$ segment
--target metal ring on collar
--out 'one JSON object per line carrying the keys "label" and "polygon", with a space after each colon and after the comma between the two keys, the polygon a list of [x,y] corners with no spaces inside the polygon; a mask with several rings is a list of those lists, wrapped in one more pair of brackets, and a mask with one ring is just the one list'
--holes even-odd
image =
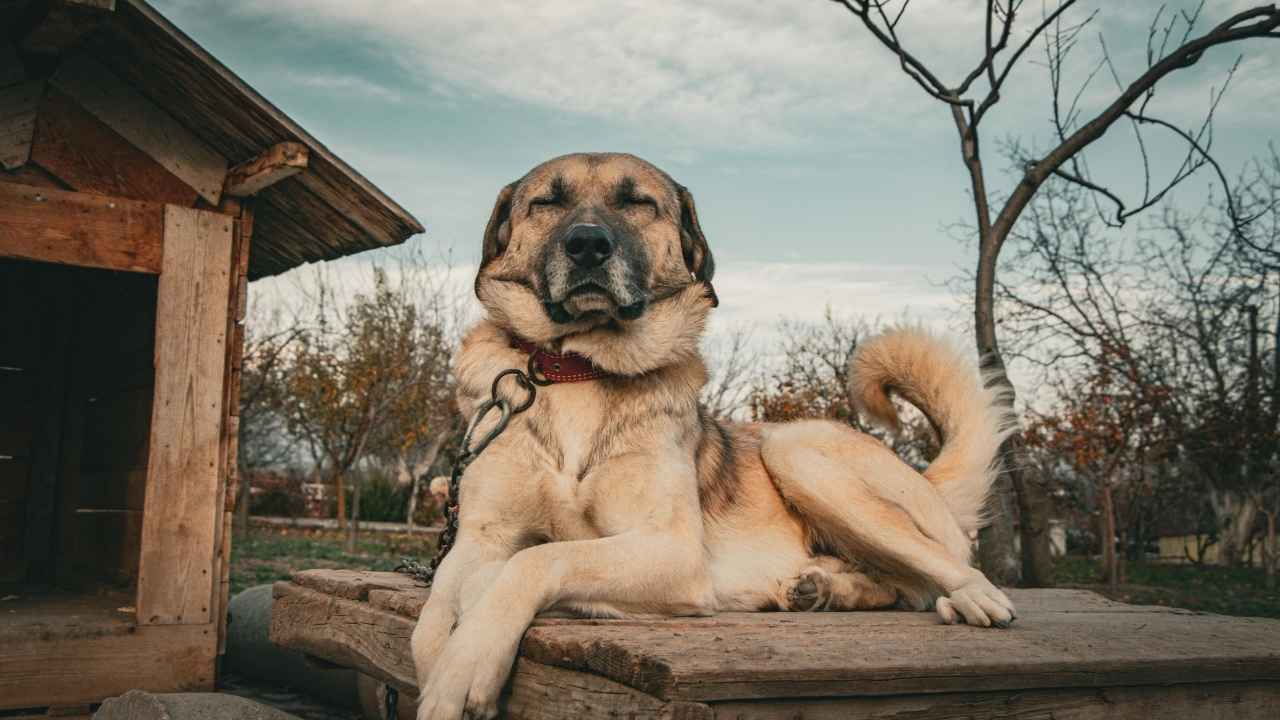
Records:
{"label": "metal ring on collar", "polygon": [[521,403],[512,407],[510,412],[517,414],[528,409],[534,401],[536,393],[536,389],[532,383],[531,378],[527,376],[518,369],[508,369],[499,373],[495,378],[491,386],[491,400],[499,399],[498,388],[501,380],[508,375],[514,376],[518,385],[528,393],[526,399]]}
{"label": "metal ring on collar", "polygon": [[527,364],[527,379],[535,385],[540,386],[548,386],[553,384],[551,380],[547,379],[541,369],[535,361],[536,353],[530,353]]}

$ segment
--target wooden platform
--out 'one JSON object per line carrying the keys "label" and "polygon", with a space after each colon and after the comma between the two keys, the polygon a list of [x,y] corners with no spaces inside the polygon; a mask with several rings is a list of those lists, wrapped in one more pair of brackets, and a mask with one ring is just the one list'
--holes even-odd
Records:
{"label": "wooden platform", "polygon": [[[1137,718],[1256,720],[1280,718],[1280,621],[1218,616],[1167,608],[1123,605],[1082,590],[1011,590],[1021,618],[1007,631],[939,625],[932,614],[897,612],[825,613],[728,613],[709,618],[652,621],[539,619],[524,637],[506,704],[507,717],[549,720],[554,718],[809,719],[1046,719]],[[375,676],[410,694],[415,692],[408,637],[428,591],[393,573],[313,570],[276,584],[271,636],[275,643]]]}

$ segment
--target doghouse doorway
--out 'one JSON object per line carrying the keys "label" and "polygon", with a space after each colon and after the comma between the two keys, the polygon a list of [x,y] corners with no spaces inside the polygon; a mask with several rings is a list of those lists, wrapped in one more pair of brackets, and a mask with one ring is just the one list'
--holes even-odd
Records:
{"label": "doghouse doorway", "polygon": [[46,263],[0,260],[0,453],[0,597],[5,597],[2,623],[40,624],[51,630],[66,624],[78,627],[134,621],[154,382],[153,365],[157,276]]}

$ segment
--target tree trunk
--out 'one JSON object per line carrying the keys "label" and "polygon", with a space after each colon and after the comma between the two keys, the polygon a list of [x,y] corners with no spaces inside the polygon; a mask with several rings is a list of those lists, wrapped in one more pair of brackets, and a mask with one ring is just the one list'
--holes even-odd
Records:
{"label": "tree trunk", "polygon": [[1276,571],[1279,558],[1277,558],[1277,549],[1276,512],[1266,512],[1266,519],[1267,531],[1264,557],[1266,590],[1271,591],[1276,590]]}
{"label": "tree trunk", "polygon": [[415,526],[415,517],[418,501],[418,494],[420,491],[421,475],[414,477],[411,483],[411,487],[407,507],[405,524],[411,528]]}
{"label": "tree trunk", "polygon": [[411,489],[407,513],[406,524],[413,527],[423,475],[429,472],[434,464],[444,443],[449,437],[449,432],[440,432],[434,439],[418,462],[411,467],[407,463],[402,456],[400,460],[401,472],[406,472],[410,475]]}
{"label": "tree trunk", "polygon": [[346,506],[344,472],[339,471],[335,473],[334,482],[335,491],[337,495],[336,508],[336,517],[339,530],[345,529],[347,525],[346,518]]}
{"label": "tree trunk", "polygon": [[1221,530],[1219,563],[1226,566],[1239,566],[1245,558],[1244,551],[1257,517],[1258,507],[1252,498],[1244,497],[1234,490],[1220,493],[1212,493],[1211,496],[1218,496],[1218,500],[1212,503],[1219,516],[1219,526]]}
{"label": "tree trunk", "polygon": [[1103,481],[1101,497],[1101,510],[1103,517],[1101,540],[1104,577],[1112,591],[1118,590],[1119,581],[1117,560],[1115,546],[1116,526],[1112,488],[1109,482]]}
{"label": "tree trunk", "polygon": [[[1049,522],[1052,511],[1052,501],[1041,482],[1027,477],[1023,471],[1026,464],[1020,436],[1014,432],[1000,448],[1001,477],[993,491],[994,509],[992,523],[980,533],[979,559],[981,568],[991,581],[999,585],[1021,584],[1034,587],[1052,585],[1052,560]],[[1004,237],[998,237],[990,224],[981,164],[978,154],[976,136],[966,134],[963,123],[957,114],[957,123],[962,138],[962,154],[971,176],[979,226],[979,256],[975,280],[974,322],[977,353],[987,381],[1007,388],[1006,398],[1009,411],[1013,415],[1016,392],[1008,378],[996,336],[994,316],[994,289],[997,259]],[[1016,505],[1019,516],[1020,561],[1013,542],[1012,510]]]}
{"label": "tree trunk", "polygon": [[1023,587],[1048,587],[1053,585],[1053,561],[1050,525],[1054,509],[1052,497],[1044,485],[1043,478],[1026,473],[1021,469],[1027,466],[1022,436],[1017,433],[1006,440],[1002,449],[1002,467],[1014,469],[1009,474],[1018,502],[1021,549],[1021,564],[1022,583]]}
{"label": "tree trunk", "polygon": [[344,546],[345,552],[350,553],[355,553],[359,527],[360,505],[360,481],[357,477],[353,476],[351,484],[353,498],[352,499],[351,517],[346,527],[346,534]]}
{"label": "tree trunk", "polygon": [[1015,547],[1013,519],[1016,505],[1016,497],[1008,474],[1001,473],[995,484],[989,501],[991,522],[979,531],[978,550],[977,556],[980,569],[993,583],[1003,586],[1017,585],[1019,578],[1020,561]]}

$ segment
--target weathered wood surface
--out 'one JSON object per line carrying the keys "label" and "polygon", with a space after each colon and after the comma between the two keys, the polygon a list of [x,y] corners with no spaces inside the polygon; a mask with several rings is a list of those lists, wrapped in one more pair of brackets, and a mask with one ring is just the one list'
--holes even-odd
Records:
{"label": "weathered wood surface", "polygon": [[741,720],[989,720],[1274,720],[1280,710],[1280,693],[1274,683],[1252,682],[1027,690],[1015,692],[958,693],[856,698],[809,699],[767,703],[738,701],[713,704],[714,717]]}
{"label": "weathered wood surface", "polygon": [[121,80],[104,66],[86,55],[75,55],[62,63],[49,82],[65,93],[126,140],[151,157],[158,164],[191,187],[212,205],[216,205],[220,199],[228,165],[226,158],[210,147],[168,113]]}
{"label": "weathered wood surface", "polygon": [[[558,679],[530,696],[529,679],[516,676],[509,712],[512,717],[559,717],[511,708],[552,708],[562,692],[622,694],[641,717],[700,712],[709,706],[714,717],[751,718],[1045,718],[1139,718],[1167,708],[1173,717],[1271,718],[1280,701],[1280,621],[1206,615],[1168,608],[1127,606],[1081,590],[1014,590],[1021,617],[1009,631],[939,625],[930,614],[899,612],[791,614],[783,613],[729,613],[709,618],[653,620],[538,620],[525,636],[518,668],[559,669]],[[397,574],[306,570],[289,583],[277,583],[271,630],[273,641],[366,673],[412,693],[414,678],[407,640],[427,592]],[[607,690],[591,684],[606,680]]]}
{"label": "weathered wood surface", "polygon": [[216,629],[213,625],[139,627],[110,618],[97,623],[82,616],[76,625],[54,620],[43,625],[7,626],[0,622],[0,709],[95,703],[133,688],[144,688],[156,692],[213,690]]}
{"label": "weathered wood surface", "polygon": [[31,160],[74,190],[101,195],[172,204],[189,207],[195,204],[197,192],[149,155],[141,150],[57,88],[49,88],[41,104],[36,126],[36,139],[30,151]]}
{"label": "weathered wood surface", "polygon": [[220,441],[222,430],[227,305],[231,284],[232,218],[221,214],[167,206],[163,265],[158,288],[155,345],[155,393],[152,410],[151,437],[138,585],[138,616],[140,625],[210,623],[212,599],[220,570],[215,543],[222,518]]}
{"label": "weathered wood surface", "polygon": [[254,195],[267,187],[292,176],[307,168],[310,152],[304,144],[293,142],[282,142],[271,147],[259,155],[228,170],[224,191],[227,196],[244,197]]}
{"label": "weathered wood surface", "polygon": [[41,80],[32,80],[0,89],[0,166],[7,170],[14,170],[25,164],[29,158],[35,130],[36,113],[45,83]]}
{"label": "weathered wood surface", "polygon": [[121,0],[111,23],[85,41],[84,50],[179,121],[223,157],[242,160],[284,141],[305,144],[310,154],[307,171],[290,180],[259,192],[257,242],[253,243],[250,278],[281,272],[301,263],[336,257],[368,249],[396,244],[424,229],[416,219],[234,74],[150,6],[139,0]]}
{"label": "weathered wood surface", "polygon": [[0,183],[0,256],[82,266],[152,273],[160,272],[163,251],[164,205],[16,184]]}
{"label": "weathered wood surface", "polygon": [[[6,87],[23,81],[26,77],[24,64],[18,55],[17,49],[8,38],[0,38],[0,87]],[[0,10],[0,23],[5,20],[5,13]]]}
{"label": "weathered wood surface", "polygon": [[22,40],[23,48],[29,52],[44,54],[56,54],[72,47],[107,18],[115,9],[115,0],[49,0],[45,5],[43,16],[37,18],[35,24],[26,29]]}

